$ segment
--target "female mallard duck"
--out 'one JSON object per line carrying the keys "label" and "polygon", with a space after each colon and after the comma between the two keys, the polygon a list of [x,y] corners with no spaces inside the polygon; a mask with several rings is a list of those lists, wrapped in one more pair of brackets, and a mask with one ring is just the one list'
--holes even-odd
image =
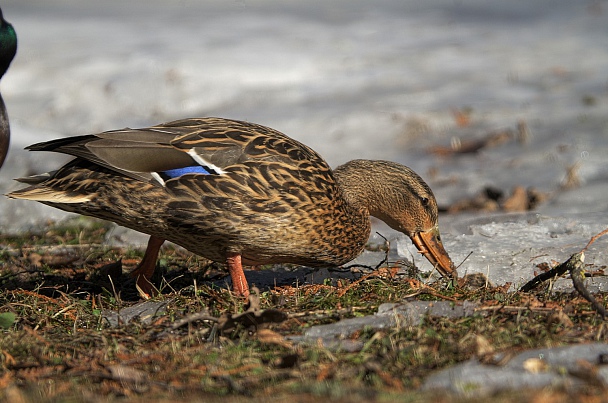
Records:
{"label": "female mallard duck", "polygon": [[144,292],[154,292],[149,280],[154,272],[159,249],[166,239],[210,260],[226,261],[236,294],[247,296],[250,291],[241,264],[252,265],[290,263],[312,266],[338,266],[350,261],[362,252],[370,233],[370,215],[377,217],[395,229],[409,236],[422,254],[445,276],[456,277],[455,267],[441,243],[438,229],[436,201],[428,185],[412,170],[399,164],[387,161],[353,160],[333,170],[315,151],[275,130],[256,124],[219,118],[201,118],[180,120],[142,129],[125,129],[50,141],[29,146],[29,150],[58,152],[75,156],[74,160],[52,172],[19,180],[33,186],[10,193],[8,197],[33,200],[68,211],[101,218],[151,235],[143,260],[133,273]]}
{"label": "female mallard duck", "polygon": [[[2,10],[0,8],[0,78],[4,75],[8,68],[16,53],[17,45],[17,40],[16,33],[12,25],[3,18]],[[10,129],[8,116],[2,96],[0,94],[0,168],[1,168],[8,152],[10,140]]]}

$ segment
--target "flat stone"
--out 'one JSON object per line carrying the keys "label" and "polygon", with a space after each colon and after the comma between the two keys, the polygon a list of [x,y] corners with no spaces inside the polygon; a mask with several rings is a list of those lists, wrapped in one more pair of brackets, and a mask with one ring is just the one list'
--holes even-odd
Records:
{"label": "flat stone", "polygon": [[596,343],[594,344],[584,344],[553,348],[534,349],[525,351],[512,358],[507,364],[500,366],[483,364],[474,359],[437,372],[429,376],[422,386],[422,390],[434,390],[441,389],[458,394],[475,396],[488,395],[507,390],[518,390],[528,388],[559,387],[575,387],[587,384],[600,384],[604,387],[608,387],[608,366],[605,362],[605,358],[608,354],[608,343]]}
{"label": "flat stone", "polygon": [[116,327],[123,326],[137,319],[140,323],[147,324],[151,324],[153,320],[164,313],[167,305],[171,301],[143,301],[136,304],[117,311],[107,310],[102,311],[102,317],[110,327]]}
{"label": "flat stone", "polygon": [[474,315],[475,311],[479,304],[469,301],[458,302],[442,301],[436,301],[432,302],[424,301],[413,301],[401,303],[386,303],[379,306],[377,316],[385,315],[405,318],[407,325],[413,326],[421,324],[424,317],[428,316],[453,318],[468,317]]}
{"label": "flat stone", "polygon": [[478,304],[468,301],[455,303],[446,301],[436,301],[432,302],[422,301],[414,301],[398,303],[387,303],[380,305],[377,314],[361,317],[344,319],[331,324],[314,326],[306,330],[302,336],[291,336],[291,340],[307,343],[321,343],[324,347],[334,350],[359,351],[364,344],[353,339],[352,335],[364,329],[380,330],[398,326],[418,326],[426,315],[453,318],[473,315]]}

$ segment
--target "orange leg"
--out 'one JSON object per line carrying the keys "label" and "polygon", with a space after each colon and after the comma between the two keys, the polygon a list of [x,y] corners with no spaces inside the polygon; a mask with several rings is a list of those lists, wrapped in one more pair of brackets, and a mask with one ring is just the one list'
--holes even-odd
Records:
{"label": "orange leg", "polygon": [[136,283],[147,295],[155,295],[156,291],[154,287],[149,281],[154,273],[159,252],[161,247],[165,240],[154,236],[151,236],[148,242],[147,248],[143,258],[139,265],[130,273],[130,276],[137,279]]}
{"label": "orange leg", "polygon": [[236,253],[228,253],[226,259],[229,272],[232,280],[232,284],[234,293],[240,296],[247,298],[249,295],[249,289],[247,281],[243,271],[242,266],[241,255]]}

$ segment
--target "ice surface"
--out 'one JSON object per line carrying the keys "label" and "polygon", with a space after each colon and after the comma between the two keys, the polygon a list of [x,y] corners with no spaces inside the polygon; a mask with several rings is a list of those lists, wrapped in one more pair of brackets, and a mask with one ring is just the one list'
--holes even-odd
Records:
{"label": "ice surface", "polygon": [[[538,262],[562,261],[585,245],[590,236],[608,226],[608,46],[608,14],[603,3],[544,0],[498,2],[437,0],[421,2],[352,0],[292,2],[269,0],[257,2],[135,0],[94,3],[81,0],[8,0],[2,6],[5,17],[15,26],[19,36],[19,53],[1,84],[13,128],[11,155],[0,173],[0,194],[18,187],[11,179],[57,167],[59,156],[21,151],[28,144],[56,137],[152,124],[190,116],[219,116],[247,120],[272,126],[315,148],[334,166],[353,158],[392,159],[409,165],[427,179],[442,206],[474,194],[488,184],[508,191],[513,186],[536,187],[552,196],[531,215],[505,215],[441,216],[440,221],[446,247],[458,265],[470,251],[475,252],[458,268],[460,273],[486,272],[495,284],[510,282],[517,286],[531,278]],[[526,143],[510,142],[472,154],[444,158],[428,153],[429,146],[448,146],[453,138],[476,139],[496,130],[512,129],[521,121],[526,122],[531,133]],[[21,231],[64,216],[61,212],[31,203],[0,198],[0,231]],[[425,266],[408,239],[396,237],[380,226],[392,241],[392,257],[412,257]],[[606,265],[606,241],[601,240],[588,251],[587,261],[599,266]],[[563,190],[560,186],[570,165],[578,164],[579,189]],[[471,124],[459,127],[452,113],[470,108]]]}
{"label": "ice surface", "polygon": [[[471,219],[455,220],[450,236],[446,236],[447,240],[445,246],[451,253],[454,260],[458,265],[470,252],[474,253],[464,261],[458,271],[460,275],[475,273],[485,273],[493,284],[500,285],[509,282],[518,288],[541,272],[535,265],[545,262],[551,265],[555,262],[561,263],[583,248],[592,236],[600,232],[607,227],[604,213],[569,214],[562,217],[551,217],[536,213],[523,215],[503,215]],[[588,248],[585,262],[594,264],[596,270],[608,263],[608,239],[601,239]],[[608,290],[604,279],[601,283],[604,291]]]}

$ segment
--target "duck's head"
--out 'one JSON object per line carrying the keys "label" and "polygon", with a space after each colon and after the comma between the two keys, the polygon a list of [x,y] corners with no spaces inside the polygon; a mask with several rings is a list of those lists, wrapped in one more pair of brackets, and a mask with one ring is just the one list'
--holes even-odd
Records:
{"label": "duck's head", "polygon": [[0,78],[7,70],[16,53],[17,47],[17,38],[16,33],[12,25],[3,18],[2,10],[0,8]]}
{"label": "duck's head", "polygon": [[417,248],[442,275],[451,278],[456,278],[457,274],[453,263],[442,243],[438,226],[438,210],[436,200],[431,190],[421,177],[409,168],[400,164],[388,161],[353,160],[335,169],[336,177],[350,203],[360,208],[366,208],[371,215],[382,220],[392,228],[407,235]]}

